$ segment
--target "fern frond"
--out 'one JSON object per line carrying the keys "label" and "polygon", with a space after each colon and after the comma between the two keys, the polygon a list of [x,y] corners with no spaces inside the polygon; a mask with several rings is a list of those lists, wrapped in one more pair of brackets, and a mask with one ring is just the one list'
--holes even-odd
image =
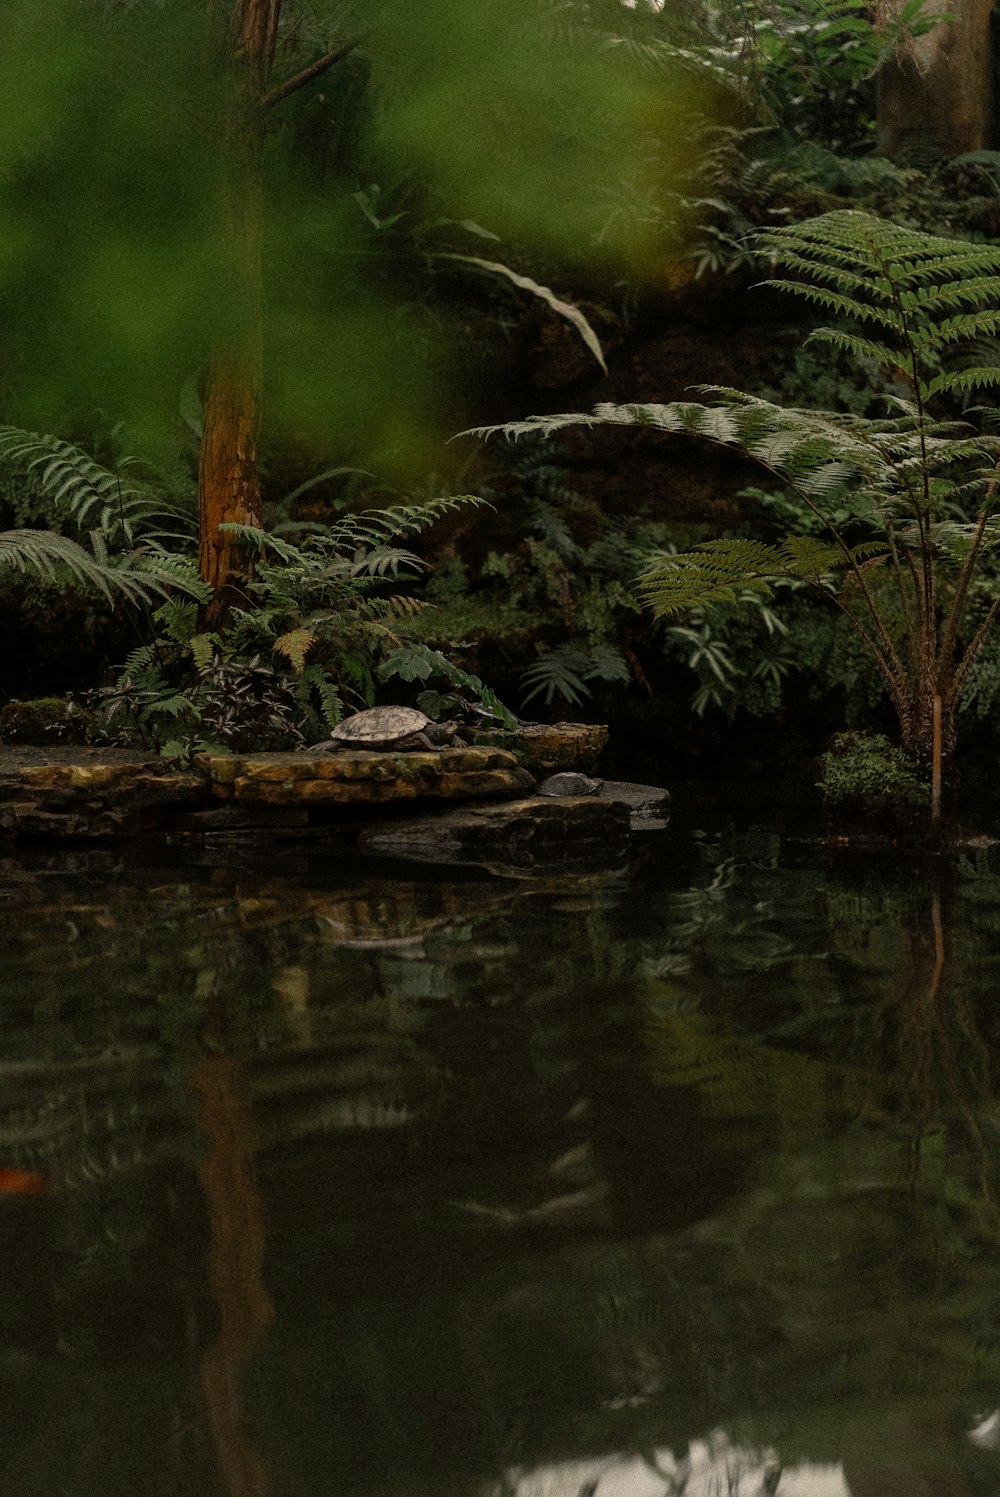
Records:
{"label": "fern frond", "polygon": [[189,641],[189,648],[196,667],[200,670],[207,668],[211,662],[213,656],[221,647],[221,641],[218,635],[212,632],[202,632],[193,634]]}
{"label": "fern frond", "polygon": [[882,343],[837,329],[823,328],[813,332],[806,341],[828,343],[845,352],[861,359],[870,359],[878,365],[910,376],[906,356],[898,349],[893,349]]}
{"label": "fern frond", "polygon": [[296,697],[305,704],[314,694],[320,705],[320,716],[325,726],[331,731],[339,724],[344,714],[344,703],[336,684],[330,678],[323,666],[316,664],[305,665],[296,682]]}
{"label": "fern frond", "polygon": [[327,547],[347,549],[358,544],[380,544],[402,536],[420,533],[459,508],[493,508],[489,501],[476,494],[436,496],[419,503],[394,505],[342,517],[331,525],[322,540]]}
{"label": "fern frond", "polygon": [[133,582],[144,595],[149,591],[165,595],[177,590],[199,602],[207,602],[211,595],[211,589],[199,578],[197,564],[193,557],[175,554],[161,550],[140,548],[124,554],[113,563],[110,568],[123,586]]}
{"label": "fern frond", "polygon": [[1000,367],[977,366],[969,368],[936,375],[926,386],[928,397],[947,391],[967,391],[979,388],[995,387],[1000,385]]}
{"label": "fern frond", "polygon": [[131,546],[139,533],[148,534],[169,519],[176,533],[189,539],[193,531],[192,517],[183,510],[163,500],[150,486],[125,480],[124,472],[139,465],[137,458],[126,459],[116,471],[104,467],[79,447],[49,434],[40,434],[9,425],[0,427],[0,466],[23,472],[52,507],[53,518],[69,519],[80,528],[96,525],[113,541],[120,540]]}
{"label": "fern frond", "polygon": [[435,605],[419,597],[405,594],[393,594],[383,600],[391,612],[398,617],[403,618],[415,617],[429,609],[433,609]]}
{"label": "fern frond", "polygon": [[427,571],[430,565],[414,553],[405,549],[376,543],[370,550],[360,546],[346,568],[350,576],[359,577],[363,576],[378,577],[397,577],[403,568],[410,568],[414,572]]}
{"label": "fern frond", "polygon": [[826,563],[839,554],[819,543],[800,537],[800,552],[788,540],[779,547],[747,539],[710,541],[686,553],[658,558],[636,579],[639,595],[658,617],[678,616],[694,608],[745,601],[743,594],[753,593],[766,598],[773,595],[772,582],[787,578],[816,582]]}
{"label": "fern frond", "polygon": [[259,555],[268,552],[286,562],[299,565],[304,563],[305,557],[302,549],[287,540],[261,528],[234,522],[224,522],[218,528],[234,536],[240,543]]}
{"label": "fern frond", "polygon": [[110,604],[122,597],[134,602],[137,598],[148,599],[148,591],[137,585],[128,575],[101,563],[76,542],[55,532],[21,529],[0,532],[0,564],[21,571],[34,571],[54,581],[62,572],[71,575],[77,582],[97,588]]}
{"label": "fern frond", "polygon": [[859,322],[869,322],[888,331],[903,334],[905,325],[902,317],[894,308],[876,305],[872,302],[863,302],[822,286],[770,277],[766,284],[774,289],[788,292],[820,306],[827,312]]}
{"label": "fern frond", "polygon": [[281,654],[290,662],[296,674],[301,676],[306,667],[306,658],[310,650],[317,641],[318,637],[314,631],[305,627],[299,627],[281,635],[273,641],[272,649]]}

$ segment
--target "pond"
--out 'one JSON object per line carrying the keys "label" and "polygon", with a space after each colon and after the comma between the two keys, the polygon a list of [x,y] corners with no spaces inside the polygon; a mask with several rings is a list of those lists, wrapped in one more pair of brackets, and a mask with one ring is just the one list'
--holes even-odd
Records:
{"label": "pond", "polygon": [[0,1428],[2,1497],[715,1497],[963,1497],[1000,1493],[1000,861],[986,849],[923,866],[849,854],[760,822],[707,812],[648,840],[626,872],[511,878],[241,850],[199,862],[147,851],[23,853],[0,860]]}

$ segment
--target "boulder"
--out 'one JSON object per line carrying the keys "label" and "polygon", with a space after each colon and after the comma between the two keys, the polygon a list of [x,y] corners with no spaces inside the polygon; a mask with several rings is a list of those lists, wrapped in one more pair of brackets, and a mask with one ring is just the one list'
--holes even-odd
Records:
{"label": "boulder", "polygon": [[605,780],[598,794],[600,799],[627,807],[630,818],[630,828],[633,832],[662,830],[668,826],[670,813],[670,793],[665,788],[629,782],[618,782]]}

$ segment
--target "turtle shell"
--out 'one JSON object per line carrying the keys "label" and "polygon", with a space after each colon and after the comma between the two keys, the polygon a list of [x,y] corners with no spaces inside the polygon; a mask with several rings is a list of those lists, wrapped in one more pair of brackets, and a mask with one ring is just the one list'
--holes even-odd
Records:
{"label": "turtle shell", "polygon": [[414,708],[395,706],[383,706],[369,709],[353,714],[338,725],[332,732],[330,742],[334,745],[374,749],[389,746],[413,734],[423,732],[432,722],[425,714]]}

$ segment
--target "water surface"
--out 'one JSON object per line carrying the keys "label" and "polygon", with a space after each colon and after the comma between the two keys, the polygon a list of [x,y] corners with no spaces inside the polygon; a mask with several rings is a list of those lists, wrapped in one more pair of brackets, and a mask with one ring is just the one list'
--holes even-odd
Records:
{"label": "water surface", "polygon": [[1000,1210],[997,1203],[1000,1041],[1000,869],[987,851],[923,867],[832,852],[759,826],[706,820],[655,839],[627,873],[517,879],[245,853],[236,867],[159,862],[145,852],[6,856],[0,863],[0,1429],[0,1493],[12,1497],[693,1497],[971,1497],[1000,1489]]}

